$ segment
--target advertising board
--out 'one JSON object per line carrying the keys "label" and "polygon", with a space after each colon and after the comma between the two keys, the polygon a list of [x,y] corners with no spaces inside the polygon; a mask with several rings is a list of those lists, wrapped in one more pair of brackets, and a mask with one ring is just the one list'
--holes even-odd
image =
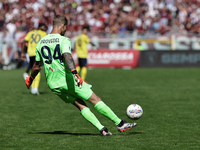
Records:
{"label": "advertising board", "polygon": [[151,50],[147,51],[141,51],[140,56],[140,67],[200,67],[200,51],[183,51],[185,50],[174,51],[168,50],[170,51],[160,51]]}
{"label": "advertising board", "polygon": [[[103,50],[90,50],[88,54],[88,67],[137,67],[138,65],[139,59],[139,55],[140,51],[136,50],[113,50],[105,49]],[[77,66],[78,59],[76,53],[74,53],[73,56],[74,59]]]}

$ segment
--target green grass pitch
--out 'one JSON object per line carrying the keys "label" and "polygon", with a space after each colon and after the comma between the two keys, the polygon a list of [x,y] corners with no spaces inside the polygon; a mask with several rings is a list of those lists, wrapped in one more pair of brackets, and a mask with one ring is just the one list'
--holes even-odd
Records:
{"label": "green grass pitch", "polygon": [[94,69],[88,70],[87,81],[93,85],[93,90],[119,117],[130,122],[133,121],[126,116],[125,112],[128,105],[134,103],[141,105],[144,111],[143,117],[136,121],[139,125],[135,128],[127,131],[123,133],[119,133],[114,123],[97,112],[91,104],[87,103],[91,110],[97,117],[114,135],[107,137],[100,136],[99,131],[89,123],[81,116],[79,111],[72,105],[66,104],[50,91],[46,83],[43,69],[40,87],[40,96],[31,95],[29,90],[27,90],[22,77],[23,69],[7,71],[0,70],[0,150],[79,150],[162,150],[196,150],[200,149],[200,68],[156,68],[152,69],[140,68],[138,69],[125,70],[119,69]]}

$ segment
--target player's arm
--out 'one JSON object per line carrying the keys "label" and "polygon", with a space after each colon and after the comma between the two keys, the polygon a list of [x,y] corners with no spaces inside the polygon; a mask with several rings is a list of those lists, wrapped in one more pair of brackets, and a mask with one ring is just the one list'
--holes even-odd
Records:
{"label": "player's arm", "polygon": [[84,36],[84,42],[91,44],[93,46],[95,46],[95,44],[89,40],[88,36]]}
{"label": "player's arm", "polygon": [[26,58],[25,56],[25,52],[24,54],[25,50],[26,46],[27,48],[28,43],[29,42],[24,40],[22,43],[21,50],[21,58],[24,62]]}
{"label": "player's arm", "polygon": [[27,77],[25,81],[27,88],[29,88],[33,81],[35,77],[36,77],[40,70],[41,62],[39,61],[35,61],[35,62],[32,68],[31,75]]}
{"label": "player's arm", "polygon": [[80,87],[81,89],[83,82],[83,81],[78,74],[76,70],[75,65],[73,58],[71,54],[66,52],[67,53],[63,53],[64,58],[66,63],[74,76],[76,83],[76,85]]}
{"label": "player's arm", "polygon": [[76,70],[74,61],[72,55],[69,53],[63,53],[63,55],[65,59],[65,61],[71,71],[75,69]]}
{"label": "player's arm", "polygon": [[90,41],[89,43],[93,46],[95,46],[95,44],[94,43]]}
{"label": "player's arm", "polygon": [[94,48],[98,50],[99,48],[99,46],[90,41],[89,43],[93,46],[96,47]]}

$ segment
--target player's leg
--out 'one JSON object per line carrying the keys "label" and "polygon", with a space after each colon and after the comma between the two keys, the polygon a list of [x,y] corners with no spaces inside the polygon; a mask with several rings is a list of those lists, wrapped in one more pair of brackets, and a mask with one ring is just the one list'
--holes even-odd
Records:
{"label": "player's leg", "polygon": [[84,81],[85,81],[87,73],[87,59],[85,58],[79,58],[79,65],[81,68],[81,74],[80,75],[83,80]]}
{"label": "player's leg", "polygon": [[133,127],[134,127],[138,124],[134,123],[127,123],[126,121],[122,120],[119,118],[117,116],[102,100],[93,92],[91,96],[88,100],[92,103],[94,104],[94,106],[97,110],[99,112],[103,115],[107,117],[115,123],[116,126],[117,124],[118,131],[122,132],[132,128]]}
{"label": "player's leg", "polygon": [[78,73],[79,73],[81,69],[80,66],[77,66],[76,69]]}
{"label": "player's leg", "polygon": [[[38,74],[35,79],[34,79],[32,84],[31,87],[31,93],[33,94],[37,94],[38,96],[39,92],[38,90],[40,78],[40,73],[38,73]],[[30,67],[32,68],[35,62],[35,56],[31,56],[33,57],[30,57]]]}
{"label": "player's leg", "polygon": [[85,81],[87,73],[87,67],[85,65],[83,68],[82,66],[81,74],[81,78]]}
{"label": "player's leg", "polygon": [[121,121],[123,121],[119,118],[117,116],[102,100],[93,92],[91,96],[88,100],[92,103],[94,104],[94,106],[97,110],[99,112],[113,121],[116,125],[120,124]]}
{"label": "player's leg", "polygon": [[28,68],[30,67],[27,67],[27,68],[26,72],[23,73],[23,77],[25,81],[26,79],[29,75],[28,76],[28,71],[27,70],[30,70]]}
{"label": "player's leg", "polygon": [[77,107],[80,111],[83,117],[96,127],[100,132],[103,136],[107,136],[112,135],[99,121],[96,117],[90,110],[87,106],[84,101],[79,98],[75,98],[77,97],[71,95],[70,93],[69,95],[69,91],[64,88],[66,87],[64,87],[60,88],[52,89],[53,93],[54,93],[60,97],[61,99],[67,103],[71,103]]}
{"label": "player's leg", "polygon": [[78,67],[77,65],[76,69],[79,74],[81,70],[80,63],[80,58],[78,58]]}
{"label": "player's leg", "polygon": [[96,127],[100,132],[103,136],[107,136],[112,135],[107,129],[107,128],[102,125],[96,117],[90,110],[86,105],[84,101],[80,99],[77,99],[74,103],[74,104],[80,111],[83,117]]}
{"label": "player's leg", "polygon": [[26,58],[29,58],[27,59],[28,61],[27,60],[28,64],[26,71],[23,73],[23,77],[25,81],[26,79],[29,75],[29,73],[32,68],[32,64],[30,62],[30,57],[26,56]]}
{"label": "player's leg", "polygon": [[121,119],[117,117],[113,111],[96,95],[89,87],[84,81],[83,84],[83,85],[81,89],[77,87],[75,87],[75,90],[78,98],[79,97],[81,99],[90,101],[99,112],[107,117],[111,120],[117,125],[119,125],[122,121]]}
{"label": "player's leg", "polygon": [[25,72],[25,73],[29,74],[30,70],[31,70],[31,66],[30,63],[29,63],[27,68]]}
{"label": "player's leg", "polygon": [[81,99],[90,101],[94,106],[97,110],[99,112],[110,119],[111,120],[117,125],[118,131],[122,132],[126,130],[136,126],[136,123],[128,123],[125,121],[124,121],[117,117],[117,115],[102,101],[89,87],[84,81],[81,90],[79,87],[75,86],[75,91],[76,97],[79,97]]}
{"label": "player's leg", "polygon": [[37,94],[38,96],[39,92],[38,90],[39,86],[41,76],[41,73],[39,72],[33,81],[31,87],[31,93],[33,94]]}

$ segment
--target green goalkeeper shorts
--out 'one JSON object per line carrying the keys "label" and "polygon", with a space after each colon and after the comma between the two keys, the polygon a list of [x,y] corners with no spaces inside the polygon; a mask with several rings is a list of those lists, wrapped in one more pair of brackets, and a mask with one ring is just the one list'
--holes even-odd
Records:
{"label": "green goalkeeper shorts", "polygon": [[93,92],[90,88],[90,86],[86,83],[83,80],[83,84],[81,88],[78,88],[80,87],[74,85],[71,89],[69,86],[67,88],[66,86],[57,88],[51,89],[53,93],[54,93],[60,97],[61,99],[67,103],[71,103],[73,104],[77,99],[78,98],[84,100],[88,100],[91,96]]}

